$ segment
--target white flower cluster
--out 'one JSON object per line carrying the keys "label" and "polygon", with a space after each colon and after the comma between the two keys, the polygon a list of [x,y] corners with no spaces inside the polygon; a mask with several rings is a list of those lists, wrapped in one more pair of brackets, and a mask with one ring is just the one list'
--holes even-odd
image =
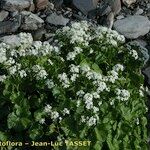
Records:
{"label": "white flower cluster", "polygon": [[81,21],[83,22],[78,22],[72,23],[71,27],[64,27],[62,31],[60,32],[62,33],[70,39],[70,43],[74,44],[75,43],[79,43],[86,46],[90,43],[89,42],[87,42],[91,40],[91,36],[88,30],[89,30],[89,23],[85,22],[87,21]]}
{"label": "white flower cluster", "polygon": [[119,77],[118,76],[118,72],[117,72],[113,70],[112,69],[109,73],[109,75],[110,76],[106,77],[106,81],[108,79],[109,82],[114,83],[115,83],[115,82]]}
{"label": "white flower cluster", "polygon": [[70,111],[66,108],[64,108],[63,113],[63,115],[67,115],[65,114],[69,115],[70,113]]}
{"label": "white flower cluster", "polygon": [[72,74],[70,80],[73,82],[77,81],[76,80],[79,76],[79,71],[80,67],[79,69],[80,66],[76,66],[73,64],[71,64],[70,67],[70,71]]}
{"label": "white flower cluster", "polygon": [[6,61],[7,59],[7,54],[6,56],[7,49],[10,47],[4,43],[0,43],[0,63],[2,63]]}
{"label": "white flower cluster", "polygon": [[106,42],[114,46],[115,46],[119,45],[116,43],[119,42],[124,43],[125,41],[125,37],[124,36],[119,34],[117,31],[113,30],[111,30],[105,27],[100,26],[96,28],[95,32],[96,34],[95,33],[95,38],[101,39],[105,39],[105,43]]}
{"label": "white flower cluster", "polygon": [[10,75],[15,75],[13,74],[17,73],[17,70],[18,72],[21,68],[21,64],[17,63],[16,64],[8,68],[8,72],[9,70]]}
{"label": "white flower cluster", "polygon": [[45,69],[44,71],[44,68],[38,65],[34,65],[32,68],[33,72],[36,73],[36,78],[37,80],[46,79],[48,75],[46,71]]}
{"label": "white flower cluster", "polygon": [[130,97],[130,92],[128,90],[122,89],[124,90],[119,89],[115,89],[117,90],[115,91],[117,96],[116,98],[119,100],[123,101],[127,101]]}
{"label": "white flower cluster", "polygon": [[132,49],[132,50],[129,51],[129,54],[136,60],[137,60],[139,56],[138,55],[137,51]]}
{"label": "white flower cluster", "polygon": [[143,97],[144,97],[144,93],[145,89],[144,89],[143,85],[141,85],[139,91],[140,96]]}
{"label": "white flower cluster", "polygon": [[48,88],[48,89],[52,89],[55,85],[52,79],[48,79],[46,80],[46,84]]}
{"label": "white flower cluster", "polygon": [[4,82],[5,81],[7,77],[4,75],[0,75],[0,82]]}
{"label": "white flower cluster", "polygon": [[60,115],[57,111],[53,111],[52,109],[52,105],[51,107],[49,104],[45,106],[44,111],[47,115],[51,115],[50,116],[53,121],[55,121],[59,119],[61,122],[62,118],[61,119]]}
{"label": "white flower cluster", "polygon": [[68,77],[66,73],[61,73],[63,74],[59,74],[58,77],[60,81],[61,82],[63,87],[66,88],[68,88],[70,86],[70,82]]}
{"label": "white flower cluster", "polygon": [[32,35],[29,33],[21,33],[19,34],[20,40],[20,46],[22,49],[26,49],[27,47],[31,46],[31,45],[33,41]]}
{"label": "white flower cluster", "polygon": [[93,108],[93,95],[89,93],[86,93],[83,98],[85,102],[85,105],[87,106],[85,106],[88,110]]}
{"label": "white flower cluster", "polygon": [[80,54],[83,50],[79,47],[75,47],[73,52],[69,52],[67,55],[67,60],[74,60],[78,54]]}
{"label": "white flower cluster", "polygon": [[89,127],[97,125],[96,124],[98,120],[99,122],[99,117],[97,116],[88,117],[87,115],[87,117],[83,116],[81,116],[81,121],[82,123],[86,123]]}
{"label": "white flower cluster", "polygon": [[124,66],[120,64],[116,64],[113,68],[113,70],[117,72],[122,71],[124,70]]}

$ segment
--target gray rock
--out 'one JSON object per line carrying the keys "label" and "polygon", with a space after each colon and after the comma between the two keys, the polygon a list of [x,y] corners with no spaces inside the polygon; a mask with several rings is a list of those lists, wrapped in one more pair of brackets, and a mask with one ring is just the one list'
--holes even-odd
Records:
{"label": "gray rock", "polygon": [[3,21],[6,17],[7,19],[7,17],[9,14],[9,12],[4,10],[3,9],[0,13],[0,21]]}
{"label": "gray rock", "polygon": [[94,9],[96,9],[97,3],[98,5],[98,0],[73,0],[73,5],[82,12],[83,12],[86,16],[88,12]]}
{"label": "gray rock", "polygon": [[144,11],[142,11],[144,10],[139,8],[136,12],[135,15],[139,15],[143,14]]}
{"label": "gray rock", "polygon": [[46,33],[46,30],[42,28],[41,29],[37,29],[39,30],[33,32],[32,34],[34,41],[40,41]]}
{"label": "gray rock", "polygon": [[123,2],[126,6],[130,7],[130,5],[136,2],[136,0],[123,0]]}
{"label": "gray rock", "polygon": [[26,11],[22,11],[21,13],[23,22],[22,20],[22,22],[21,29],[26,30],[38,30],[36,29],[41,28],[44,22],[45,21],[41,19],[41,18],[34,14],[30,12]]}
{"label": "gray rock", "polygon": [[50,14],[46,19],[46,22],[54,25],[59,25],[66,26],[66,25],[69,21],[69,19],[62,16],[63,15],[58,15],[55,13]]}
{"label": "gray rock", "polygon": [[143,71],[144,76],[145,75],[147,79],[147,81],[150,87],[150,67],[149,67],[147,68]]}
{"label": "gray rock", "polygon": [[8,11],[13,11],[11,12],[16,11],[21,11],[25,9],[31,9],[32,6],[33,8],[34,2],[33,4],[33,0],[2,0],[0,3],[2,7],[2,9],[4,9]]}
{"label": "gray rock", "polygon": [[118,31],[118,32],[122,34],[127,38],[131,39],[135,39],[139,37],[139,36],[143,36],[149,32],[150,28],[150,22],[147,17],[146,17],[139,15],[135,15],[133,16],[129,16],[121,20],[117,20],[114,24],[114,29]]}
{"label": "gray rock", "polygon": [[120,20],[124,18],[124,16],[122,15],[120,15],[116,17],[118,21],[119,20]]}
{"label": "gray rock", "polygon": [[12,48],[20,45],[20,39],[18,35],[8,35],[10,36],[5,36],[1,38],[0,37],[0,42],[3,42],[12,46]]}
{"label": "gray rock", "polygon": [[21,24],[21,15],[19,15],[15,16],[16,17],[12,20],[9,20],[4,22],[0,22],[0,34],[12,33],[17,31]]}

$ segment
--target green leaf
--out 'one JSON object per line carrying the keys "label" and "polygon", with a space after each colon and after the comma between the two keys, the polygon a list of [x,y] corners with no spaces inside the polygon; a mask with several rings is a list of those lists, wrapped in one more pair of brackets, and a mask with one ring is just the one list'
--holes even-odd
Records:
{"label": "green leaf", "polygon": [[1,131],[0,132],[0,141],[7,141],[7,134]]}
{"label": "green leaf", "polygon": [[101,150],[102,148],[102,143],[100,142],[98,140],[94,146],[94,150]]}
{"label": "green leaf", "polygon": [[93,65],[92,63],[92,68],[95,72],[100,73],[102,73],[102,71],[96,63],[94,63]]}
{"label": "green leaf", "polygon": [[20,120],[24,128],[26,128],[30,125],[31,121],[27,118],[21,118],[21,120]]}

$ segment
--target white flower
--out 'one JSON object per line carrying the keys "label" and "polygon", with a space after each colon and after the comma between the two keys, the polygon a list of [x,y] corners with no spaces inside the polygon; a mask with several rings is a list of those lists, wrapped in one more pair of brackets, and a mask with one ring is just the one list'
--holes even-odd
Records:
{"label": "white flower", "polygon": [[108,41],[114,46],[117,46],[117,41],[116,41],[112,39]]}
{"label": "white flower", "polygon": [[17,71],[17,66],[13,66],[8,69],[10,74],[10,75],[14,75]]}
{"label": "white flower", "polygon": [[36,50],[38,50],[42,48],[42,42],[40,41],[35,41],[33,42],[33,46],[34,46]]}
{"label": "white flower", "polygon": [[94,78],[93,72],[92,71],[88,71],[86,74],[86,77],[90,80]]}
{"label": "white flower", "polygon": [[83,100],[87,100],[92,101],[93,99],[93,95],[89,93],[86,93],[83,98],[85,99]]}
{"label": "white flower", "polygon": [[70,72],[75,73],[79,73],[79,66],[74,66],[76,65],[72,64],[70,66]]}
{"label": "white flower", "polygon": [[97,94],[98,93],[99,93],[103,91],[107,88],[107,86],[105,82],[100,82],[102,81],[98,82]]}
{"label": "white flower", "polygon": [[113,68],[113,69],[115,72],[122,71],[124,70],[124,66],[120,64],[116,64]]}
{"label": "white flower", "polygon": [[128,53],[136,60],[138,59],[138,54],[136,50],[132,50]]}
{"label": "white flower", "polygon": [[93,92],[95,93],[92,93],[94,98],[97,99],[101,98],[100,97],[100,96],[97,92]]}
{"label": "white flower", "polygon": [[0,82],[4,82],[6,78],[6,75],[0,75]]}
{"label": "white flower", "polygon": [[81,116],[81,122],[84,123],[86,122],[86,120],[85,116]]}
{"label": "white flower", "polygon": [[62,85],[64,88],[68,88],[70,85],[70,83],[66,73],[61,73],[63,74],[59,74],[58,77],[60,81],[61,83],[62,81]]}
{"label": "white flower", "polygon": [[93,108],[93,112],[96,113],[99,111],[99,108],[94,106]]}
{"label": "white flower", "polygon": [[119,100],[123,101],[127,101],[130,97],[130,95],[129,91],[125,90],[126,89],[120,90],[121,89],[116,89],[116,92],[115,90],[117,97],[115,97]]}
{"label": "white flower", "polygon": [[59,119],[59,113],[57,111],[53,111],[52,113],[51,111],[51,119],[56,120],[58,117]]}
{"label": "white flower", "polygon": [[80,97],[81,97],[86,93],[82,90],[79,91],[75,94]]}
{"label": "white flower", "polygon": [[70,111],[66,108],[64,108],[63,113],[63,115],[70,114]]}
{"label": "white flower", "polygon": [[79,47],[74,47],[74,52],[77,54],[79,54],[84,50]]}
{"label": "white flower", "polygon": [[46,123],[45,122],[45,118],[41,118],[43,119],[40,119],[39,123],[42,124]]}
{"label": "white flower", "polygon": [[46,113],[50,113],[52,110],[52,106],[48,105],[46,105],[44,109],[45,114]]}
{"label": "white flower", "polygon": [[53,65],[53,63],[49,58],[48,60],[49,64],[52,65]]}
{"label": "white flower", "polygon": [[79,101],[78,99],[76,106],[79,107],[81,103],[80,99]]}
{"label": "white flower", "polygon": [[72,82],[75,82],[76,80],[79,76],[78,74],[73,74],[70,79]]}
{"label": "white flower", "polygon": [[90,67],[87,65],[85,65],[81,67],[82,73],[88,73],[86,72],[90,71]]}
{"label": "white flower", "polygon": [[96,125],[96,123],[97,119],[92,116],[93,117],[89,117],[91,118],[87,121],[87,125],[90,126]]}
{"label": "white flower", "polygon": [[102,105],[102,101],[100,101],[99,103],[98,101],[98,106],[101,106]]}
{"label": "white flower", "polygon": [[67,55],[67,60],[74,60],[77,54],[74,52],[69,52]]}
{"label": "white flower", "polygon": [[46,82],[47,87],[50,89],[54,87],[55,85],[53,81],[51,80],[53,79],[47,79]]}
{"label": "white flower", "polygon": [[113,70],[109,72],[111,74],[108,76],[108,80],[112,83],[116,83],[115,82],[118,78],[118,72],[117,72],[114,70]]}
{"label": "white flower", "polygon": [[7,59],[6,53],[6,49],[2,47],[1,48],[2,44],[0,44],[0,63],[2,63],[6,61]]}
{"label": "white flower", "polygon": [[103,79],[101,74],[96,72],[93,72],[93,79],[96,80],[102,80]]}
{"label": "white flower", "polygon": [[27,75],[25,71],[26,70],[20,70],[19,73],[21,78],[28,76]]}
{"label": "white flower", "polygon": [[93,107],[93,95],[89,93],[86,93],[83,98],[85,102],[87,110],[88,109],[92,109]]}
{"label": "white flower", "polygon": [[46,71],[42,69],[43,70],[40,70],[37,74],[36,78],[38,79],[36,80],[45,79],[46,79],[48,75]]}
{"label": "white flower", "polygon": [[139,123],[139,118],[136,118],[136,124],[139,125],[140,121]]}

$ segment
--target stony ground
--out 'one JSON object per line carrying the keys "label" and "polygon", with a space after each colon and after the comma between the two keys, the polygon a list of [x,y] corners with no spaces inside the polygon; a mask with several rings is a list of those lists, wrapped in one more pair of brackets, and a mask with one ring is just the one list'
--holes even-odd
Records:
{"label": "stony ground", "polygon": [[[96,24],[100,24],[116,30],[125,36],[127,42],[135,41],[142,47],[146,48],[147,55],[150,54],[150,0],[96,0],[0,0],[0,40],[12,44],[17,44],[18,40],[17,34],[20,32],[29,32],[33,34],[34,40],[48,41],[50,42],[54,34],[57,29],[70,24],[73,21],[85,20],[90,21]],[[147,64],[143,70],[145,77],[145,81],[146,85],[150,87],[150,64],[148,61]],[[150,101],[149,106],[150,108]],[[150,114],[149,119],[150,121]]]}

